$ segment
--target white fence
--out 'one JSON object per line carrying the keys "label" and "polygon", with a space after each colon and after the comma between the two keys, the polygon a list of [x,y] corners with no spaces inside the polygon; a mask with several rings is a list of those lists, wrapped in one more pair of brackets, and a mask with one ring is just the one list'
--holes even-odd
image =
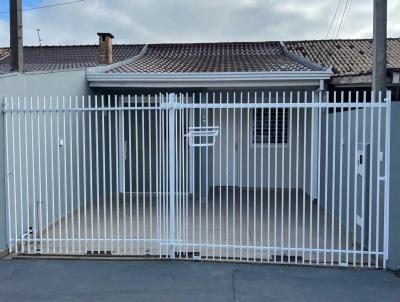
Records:
{"label": "white fence", "polygon": [[220,92],[193,94],[162,94],[142,96],[90,96],[86,97],[6,99],[5,110],[9,245],[18,254],[107,255],[154,256],[168,258],[185,258],[240,261],[352,266],[385,267],[388,242],[388,192],[390,105],[390,94],[375,101],[372,95],[364,93],[345,94],[298,92]]}

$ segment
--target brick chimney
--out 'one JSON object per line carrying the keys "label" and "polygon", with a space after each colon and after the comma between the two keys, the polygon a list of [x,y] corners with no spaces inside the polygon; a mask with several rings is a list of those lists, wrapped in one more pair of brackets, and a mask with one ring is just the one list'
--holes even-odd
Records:
{"label": "brick chimney", "polygon": [[108,33],[98,33],[99,39],[99,40],[98,61],[99,65],[105,65],[112,64],[113,60],[112,49],[112,40],[114,37],[112,34]]}

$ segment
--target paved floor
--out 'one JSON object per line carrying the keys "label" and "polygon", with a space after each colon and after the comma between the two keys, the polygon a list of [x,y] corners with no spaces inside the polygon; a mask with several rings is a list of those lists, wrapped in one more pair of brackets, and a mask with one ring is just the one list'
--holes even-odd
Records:
{"label": "paved floor", "polygon": [[[199,252],[202,257],[225,257],[269,259],[275,255],[294,256],[296,248],[299,261],[329,261],[333,258],[335,262],[339,261],[338,252],[322,252],[323,249],[341,251],[341,262],[346,261],[346,238],[350,252],[350,262],[353,261],[352,251],[354,251],[352,233],[343,226],[339,229],[339,224],[335,222],[314,203],[311,208],[309,201],[304,201],[302,192],[283,190],[236,190],[222,188],[222,192],[210,190],[208,202],[204,202],[182,199],[177,199],[175,219],[177,250]],[[166,252],[165,241],[169,232],[169,227],[165,201],[157,198],[130,197],[126,194],[124,203],[122,195],[118,200],[89,203],[80,210],[66,216],[52,229],[42,235],[41,247],[44,253],[65,253],[84,254],[89,250],[105,250],[115,254],[141,255],[145,254],[158,255]],[[32,243],[29,250],[35,251]],[[319,256],[316,249],[320,249]],[[24,251],[28,250],[26,245]]]}
{"label": "paved floor", "polygon": [[400,291],[400,278],[389,272],[369,270],[362,270],[263,265],[161,261],[114,261],[84,260],[0,260],[0,301],[173,301],[308,301],[354,301],[399,301]]}

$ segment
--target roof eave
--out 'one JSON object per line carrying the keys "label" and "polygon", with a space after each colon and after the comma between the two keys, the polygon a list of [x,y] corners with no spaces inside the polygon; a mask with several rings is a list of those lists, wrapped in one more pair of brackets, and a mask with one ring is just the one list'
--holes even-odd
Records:
{"label": "roof eave", "polygon": [[332,71],[276,71],[274,72],[234,72],[230,73],[226,72],[204,73],[87,73],[87,79],[91,87],[205,87],[238,86],[264,86],[299,85],[318,85],[319,81],[331,79]]}

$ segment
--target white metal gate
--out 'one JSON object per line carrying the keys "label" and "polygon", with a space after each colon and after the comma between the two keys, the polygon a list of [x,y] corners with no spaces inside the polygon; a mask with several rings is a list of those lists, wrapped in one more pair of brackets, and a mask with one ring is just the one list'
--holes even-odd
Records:
{"label": "white metal gate", "polygon": [[9,242],[11,250],[18,254],[107,255],[150,256],[173,258],[352,266],[385,267],[388,241],[388,223],[390,94],[375,101],[372,93],[270,92],[248,92],[222,92],[191,94],[162,94],[143,96],[98,96],[59,98],[26,98],[5,100],[5,113]]}

